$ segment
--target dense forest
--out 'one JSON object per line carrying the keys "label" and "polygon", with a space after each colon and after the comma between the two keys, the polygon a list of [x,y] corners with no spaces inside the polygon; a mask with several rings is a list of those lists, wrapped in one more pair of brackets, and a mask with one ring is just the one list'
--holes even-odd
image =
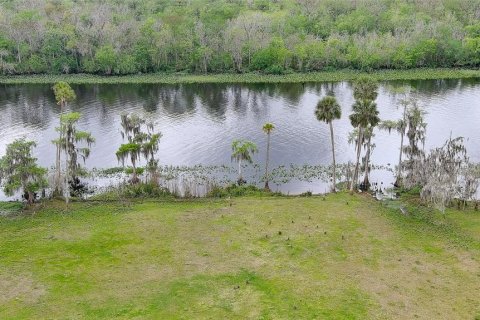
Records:
{"label": "dense forest", "polygon": [[160,72],[221,73],[259,71],[273,74],[344,69],[372,70],[377,69],[402,69],[428,67],[478,67],[480,63],[480,0],[157,0],[0,0],[0,74],[64,73],[125,74]]}

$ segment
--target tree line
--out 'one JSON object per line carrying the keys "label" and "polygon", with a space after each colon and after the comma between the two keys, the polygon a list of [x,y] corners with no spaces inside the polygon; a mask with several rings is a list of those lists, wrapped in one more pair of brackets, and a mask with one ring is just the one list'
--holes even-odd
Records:
{"label": "tree line", "polygon": [[[404,98],[399,103],[402,113],[401,119],[380,119],[376,101],[378,94],[378,83],[368,78],[363,78],[356,81],[353,86],[354,101],[349,118],[353,130],[347,139],[354,145],[356,154],[352,172],[348,172],[345,182],[337,183],[340,173],[336,168],[334,122],[342,117],[342,109],[331,90],[317,103],[314,114],[317,120],[329,125],[332,157],[331,176],[331,191],[335,192],[339,189],[347,189],[351,192],[371,190],[369,176],[373,166],[370,160],[374,146],[374,130],[385,130],[400,134],[399,159],[395,174],[396,178],[394,187],[409,190],[418,189],[421,197],[425,202],[433,204],[442,211],[455,199],[461,200],[464,207],[469,202],[476,200],[476,195],[480,182],[480,166],[470,162],[462,137],[449,138],[444,145],[426,152],[424,148],[427,124],[424,119],[426,112],[418,103],[413,93],[403,89]],[[81,165],[90,155],[90,147],[96,140],[89,132],[79,130],[78,125],[81,114],[76,112],[65,112],[68,103],[76,99],[76,94],[67,82],[58,82],[53,87],[53,93],[60,108],[59,125],[56,129],[59,137],[51,142],[56,146],[56,158],[54,174],[50,186],[53,196],[63,196],[68,205],[70,197],[80,196],[86,192],[87,186],[79,179],[86,173]],[[162,134],[155,129],[155,124],[135,114],[121,114],[121,136],[124,141],[116,152],[117,159],[123,166],[127,165],[126,173],[131,175],[127,184],[135,185],[144,183],[139,177],[146,172],[145,183],[155,186],[159,186],[161,172],[157,155]],[[48,170],[38,166],[32,154],[35,142],[20,138],[7,146],[6,155],[0,159],[0,183],[6,195],[12,195],[19,191],[23,193],[23,197],[30,205],[36,200],[38,192],[49,187]],[[243,168],[247,165],[253,163],[253,155],[259,151],[256,144],[251,141],[241,139],[233,141],[231,159],[238,164],[237,184],[242,185],[247,183],[243,176]],[[261,129],[266,134],[265,171],[263,178],[265,191],[270,192],[269,182],[271,175],[269,168],[271,139],[276,128],[273,123],[265,123]],[[375,187],[374,192],[384,191]],[[143,160],[144,166],[138,166]]]}
{"label": "tree line", "polygon": [[480,2],[476,0],[414,0],[410,1],[378,0],[148,0],[139,1],[93,0],[50,0],[46,1],[9,0],[0,2],[0,74],[85,73],[108,75],[160,72],[186,72],[191,73],[260,72],[276,74],[349,68],[363,70],[386,69],[405,69],[423,67],[478,67],[480,63]]}

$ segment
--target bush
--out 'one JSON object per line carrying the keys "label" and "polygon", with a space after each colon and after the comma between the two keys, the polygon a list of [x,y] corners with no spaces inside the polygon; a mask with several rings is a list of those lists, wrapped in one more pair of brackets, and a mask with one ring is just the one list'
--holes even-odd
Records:
{"label": "bush", "polygon": [[271,196],[278,196],[283,194],[277,192],[273,193],[260,189],[253,185],[242,185],[232,184],[226,187],[214,187],[207,195],[207,197],[224,198],[229,196],[233,197],[248,196],[262,196],[266,195]]}

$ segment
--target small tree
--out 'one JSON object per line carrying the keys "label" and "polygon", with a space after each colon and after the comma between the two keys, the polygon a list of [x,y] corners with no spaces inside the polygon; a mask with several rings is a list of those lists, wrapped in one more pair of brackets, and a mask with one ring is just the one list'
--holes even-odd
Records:
{"label": "small tree", "polygon": [[445,214],[445,209],[450,203],[454,197],[459,195],[461,188],[460,180],[462,175],[462,169],[468,165],[467,151],[463,143],[464,139],[460,137],[453,139],[449,139],[442,147],[431,150],[423,162],[421,166],[425,179],[425,183],[422,188],[421,193],[421,198],[425,201],[432,203],[438,209]]}
{"label": "small tree", "polygon": [[161,136],[163,136],[158,132],[154,132],[154,127],[153,123],[148,123],[142,118],[135,114],[130,115],[126,114],[121,114],[121,121],[122,130],[121,134],[123,139],[128,141],[126,143],[121,145],[116,153],[117,159],[121,162],[124,167],[125,161],[128,158],[132,164],[132,174],[131,183],[139,183],[137,164],[141,160],[142,156],[146,159],[148,167],[153,179],[154,174],[157,170],[158,162],[155,158],[158,148]]}
{"label": "small tree", "polygon": [[35,193],[47,186],[46,176],[47,170],[36,165],[37,159],[32,156],[32,148],[37,145],[32,141],[27,141],[23,139],[19,139],[8,145],[7,147],[5,156],[0,159],[0,181],[6,195],[11,196],[16,192],[21,190],[29,205],[35,201]]}
{"label": "small tree", "polygon": [[237,179],[239,185],[245,183],[242,173],[242,161],[245,161],[249,163],[253,163],[252,155],[257,152],[257,146],[253,142],[244,140],[236,140],[232,142],[232,153],[231,158],[238,163],[238,181]]}
{"label": "small tree", "polygon": [[319,101],[316,108],[315,113],[317,120],[325,122],[329,125],[330,129],[331,141],[332,152],[333,164],[333,169],[332,174],[333,182],[332,191],[336,193],[336,171],[335,150],[334,137],[333,124],[333,120],[340,119],[341,117],[341,108],[334,96],[327,96]]}
{"label": "small tree", "polygon": [[78,122],[81,117],[80,113],[72,112],[74,113],[68,113],[61,116],[61,126],[57,129],[62,137],[62,139],[53,141],[59,148],[65,152],[66,169],[65,174],[66,202],[68,203],[69,195],[75,195],[83,188],[79,179],[83,172],[80,164],[78,160],[81,158],[84,163],[90,154],[90,147],[95,141],[91,133],[84,131],[78,131],[77,126]]}
{"label": "small tree", "polygon": [[268,169],[269,165],[270,145],[270,139],[271,133],[275,128],[275,126],[271,123],[267,123],[263,125],[263,130],[267,135],[267,145],[266,156],[265,175],[265,189],[266,191],[270,191],[269,184],[269,173]]}
{"label": "small tree", "polygon": [[[56,83],[53,87],[55,98],[57,103],[60,107],[60,118],[59,116],[60,127],[62,126],[61,117],[68,103],[76,99],[76,95],[75,93],[68,83],[62,81]],[[55,186],[55,192],[58,194],[61,188],[61,144],[56,143],[56,163]],[[61,131],[59,131],[59,140],[62,140],[63,136]]]}
{"label": "small tree", "polygon": [[417,174],[422,170],[417,166],[421,166],[422,160],[425,156],[424,148],[427,123],[423,120],[426,113],[419,105],[415,104],[407,110],[406,123],[406,134],[409,141],[408,145],[404,146],[403,151],[407,158],[401,165],[405,172],[405,177],[402,178],[404,186],[408,188],[425,184],[424,178],[421,174]]}

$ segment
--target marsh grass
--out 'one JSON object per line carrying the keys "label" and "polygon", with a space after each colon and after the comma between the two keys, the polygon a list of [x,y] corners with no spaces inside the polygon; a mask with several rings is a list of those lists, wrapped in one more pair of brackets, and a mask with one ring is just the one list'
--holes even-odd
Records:
{"label": "marsh grass", "polygon": [[0,302],[0,318],[9,319],[75,318],[116,319],[142,318],[163,319],[217,318],[230,319],[393,319],[472,319],[480,313],[480,250],[479,246],[480,221],[474,211],[449,211],[446,219],[432,212],[429,220],[399,214],[398,209],[387,207],[366,196],[339,193],[320,197],[241,197],[228,200],[196,200],[134,201],[128,206],[118,203],[72,203],[70,212],[65,212],[63,203],[53,201],[35,214],[0,219],[0,284],[2,291]]}
{"label": "marsh grass", "polygon": [[239,74],[218,74],[202,75],[177,73],[169,74],[146,74],[123,76],[100,76],[84,74],[54,75],[33,75],[11,76],[0,76],[0,83],[5,84],[55,83],[59,81],[65,81],[71,84],[132,84],[153,83],[164,84],[195,83],[292,83],[315,82],[329,82],[353,80],[363,77],[368,77],[378,81],[397,80],[416,80],[439,79],[468,78],[480,78],[480,70],[466,69],[455,69],[422,69],[400,70],[389,70],[375,71],[370,73],[351,70],[344,70],[306,73],[295,73],[283,75],[270,75],[253,73]]}

